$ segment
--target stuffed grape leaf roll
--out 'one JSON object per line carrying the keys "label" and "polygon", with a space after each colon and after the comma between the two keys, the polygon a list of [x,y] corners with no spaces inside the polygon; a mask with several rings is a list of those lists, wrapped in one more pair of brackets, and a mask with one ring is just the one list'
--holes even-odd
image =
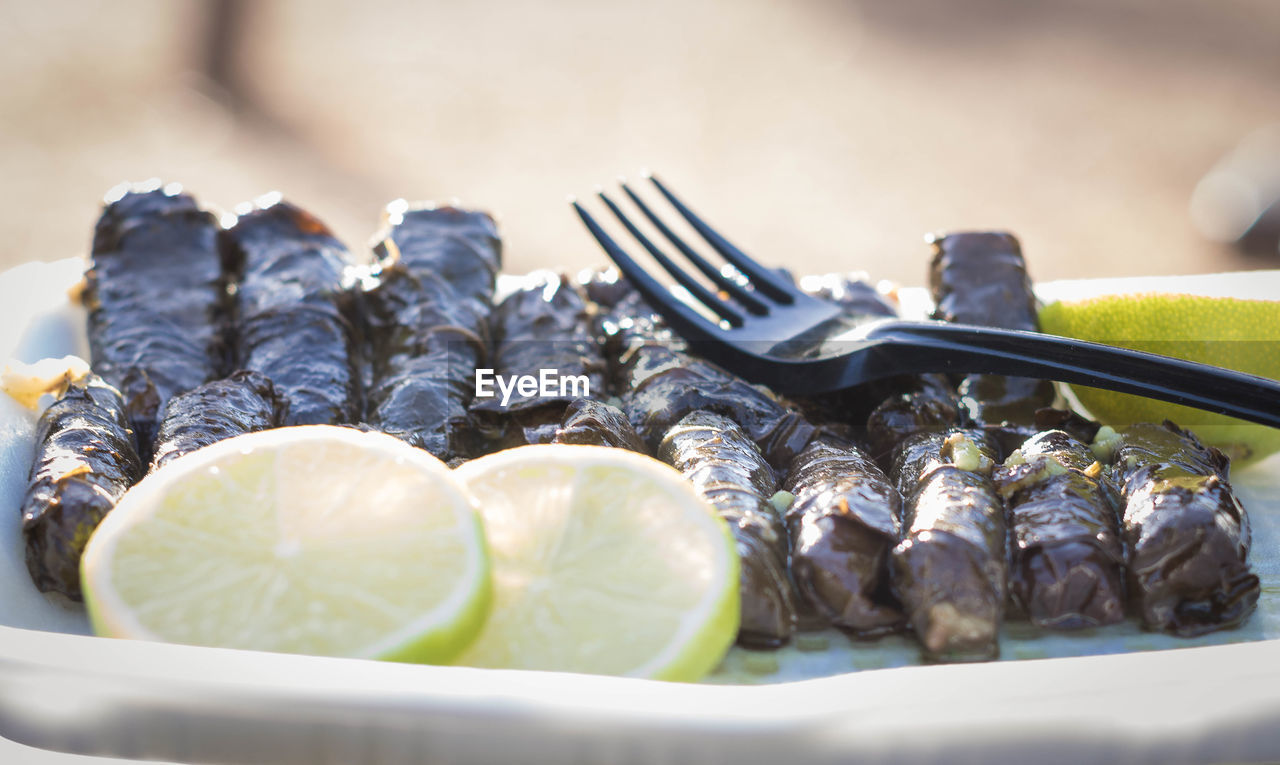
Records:
{"label": "stuffed grape leaf roll", "polygon": [[346,279],[351,262],[346,249],[324,224],[310,214],[272,194],[261,198],[255,205],[238,207],[236,223],[222,233],[228,272],[234,275],[236,367],[265,374],[289,405],[285,424],[346,424],[358,421],[361,407],[353,297]]}
{"label": "stuffed grape leaf roll", "polygon": [[1130,590],[1145,628],[1188,637],[1240,625],[1254,612],[1260,592],[1260,583],[1247,561],[1251,541],[1248,515],[1228,483],[1229,459],[1216,448],[1205,445],[1191,433],[1167,421],[1161,425],[1141,423],[1125,427],[1110,439],[1100,430],[1099,442],[1114,447],[1110,470],[1124,497],[1123,536],[1130,553],[1128,576]]}
{"label": "stuffed grape leaf roll", "polygon": [[785,516],[791,542],[791,563],[793,578],[800,592],[829,622],[860,637],[873,637],[900,629],[904,620],[901,607],[889,590],[889,555],[900,539],[901,496],[875,464],[855,446],[826,434],[815,437],[793,462],[783,487],[795,497]]}
{"label": "stuffed grape leaf roll", "polygon": [[654,451],[667,432],[684,416],[695,411],[715,412],[734,421],[759,447],[771,466],[782,472],[815,433],[815,426],[765,388],[752,385],[735,375],[691,353],[687,343],[675,334],[635,292],[622,299],[603,323],[614,386],[635,429],[650,451]]}
{"label": "stuffed grape leaf roll", "polygon": [[935,433],[948,431],[968,424],[967,413],[946,378],[941,375],[923,375],[897,382],[908,389],[894,394],[883,400],[867,417],[866,436],[871,456],[886,470],[891,470],[897,452],[910,436],[920,433]]}
{"label": "stuffed grape leaf roll", "polygon": [[552,271],[536,271],[526,276],[518,288],[497,305],[489,318],[496,347],[493,370],[496,378],[511,381],[524,377],[537,385],[503,394],[492,384],[487,391],[492,395],[474,400],[471,412],[495,449],[552,441],[570,402],[578,398],[599,398],[605,393],[606,361],[596,334],[596,320],[584,290],[566,276]]}
{"label": "stuffed grape leaf roll", "polygon": [[[929,274],[929,282],[935,305],[934,319],[999,328],[1031,331],[1038,331],[1037,304],[1018,239],[1004,232],[960,232],[931,238],[934,252]],[[1052,404],[1056,394],[1051,381],[993,375],[968,375],[960,382],[958,392],[969,406],[975,419],[982,422],[1031,424],[1035,410]]]}
{"label": "stuffed grape leaf roll", "polygon": [[143,458],[149,457],[159,419],[170,398],[227,372],[228,296],[218,241],[219,221],[175,185],[160,184],[121,186],[113,190],[95,228],[85,294],[91,367],[109,384],[120,391]]}
{"label": "stuffed grape leaf roll", "polygon": [[1060,430],[1049,430],[1027,439],[992,476],[1008,507],[1011,534],[1012,558],[1009,587],[1013,603],[1039,627],[1070,629],[1100,626],[1122,621],[1125,613],[1124,551],[1118,526],[1119,497],[1089,447]]}
{"label": "stuffed grape leaf roll", "polygon": [[177,458],[219,441],[239,435],[278,427],[286,420],[287,402],[279,397],[269,379],[256,372],[241,370],[224,379],[212,381],[171,399],[159,428],[152,470],[158,469]]}
{"label": "stuffed grape leaf roll", "polygon": [[949,433],[918,433],[902,444],[893,475],[903,495],[903,539],[892,553],[893,587],[927,660],[958,661],[991,659],[998,655],[998,633],[1004,610],[1007,589],[1006,530],[1004,508],[989,477],[994,461],[994,451],[978,431],[953,431]]}
{"label": "stuffed grape leaf roll", "polygon": [[566,408],[564,417],[553,437],[553,443],[596,445],[627,449],[641,453],[647,453],[646,449],[623,412],[611,404],[590,399],[576,399]]}
{"label": "stuffed grape leaf roll", "polygon": [[893,317],[897,316],[897,303],[892,291],[875,286],[865,272],[831,273],[800,278],[799,287],[807,293],[839,305],[846,316],[854,322]]}
{"label": "stuffed grape leaf roll", "polygon": [[79,565],[81,556],[92,532],[130,486],[140,479],[143,471],[128,418],[127,407],[119,392],[99,377],[93,376],[71,383],[65,393],[42,413],[38,423],[36,453],[21,511],[27,566],[34,583],[43,592],[58,592],[75,601],[81,600]]}
{"label": "stuffed grape leaf roll", "polygon": [[428,451],[447,462],[471,456],[480,448],[466,411],[475,386],[475,371],[488,351],[487,318],[491,309],[496,276],[501,266],[501,241],[494,219],[485,212],[451,207],[436,207],[396,202],[388,206],[383,233],[375,249],[379,256],[378,283],[364,294],[365,331],[370,352],[367,424]]}
{"label": "stuffed grape leaf roll", "polygon": [[783,521],[770,501],[776,487],[776,478],[757,447],[734,421],[712,412],[692,411],[668,430],[660,445],[657,456],[680,471],[729,524],[741,561],[740,589],[741,621],[738,642],[747,647],[777,647],[789,641],[797,626],[796,602],[787,568],[787,536]]}

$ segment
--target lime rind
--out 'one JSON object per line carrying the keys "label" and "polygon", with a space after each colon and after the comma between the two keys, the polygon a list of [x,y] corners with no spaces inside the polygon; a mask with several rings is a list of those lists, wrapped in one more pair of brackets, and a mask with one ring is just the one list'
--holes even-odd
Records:
{"label": "lime rind", "polygon": [[668,651],[651,662],[630,672],[631,676],[678,682],[695,682],[715,669],[735,642],[740,622],[740,599],[738,583],[740,572],[740,563],[734,542],[725,525],[726,545],[729,552],[731,571],[727,577],[722,591],[712,596],[717,605],[708,618],[687,624],[672,642]]}
{"label": "lime rind", "polygon": [[[491,561],[486,544],[481,544],[472,568],[462,579],[471,583],[455,589],[445,601],[400,632],[369,648],[369,658],[414,663],[444,664],[453,661],[478,635],[492,608],[493,589],[491,573]],[[475,512],[470,520],[476,538],[484,540],[484,530],[479,514]]]}
{"label": "lime rind", "polygon": [[[722,542],[716,551],[723,556],[711,568],[723,572],[716,587],[709,587],[699,605],[681,620],[680,626],[665,649],[648,662],[627,672],[628,676],[676,681],[694,681],[706,675],[716,667],[736,639],[740,618],[740,598],[739,591],[740,561],[735,541],[727,523],[709,508],[705,518],[708,534],[719,534]],[[683,487],[688,485],[682,477],[677,476]]]}

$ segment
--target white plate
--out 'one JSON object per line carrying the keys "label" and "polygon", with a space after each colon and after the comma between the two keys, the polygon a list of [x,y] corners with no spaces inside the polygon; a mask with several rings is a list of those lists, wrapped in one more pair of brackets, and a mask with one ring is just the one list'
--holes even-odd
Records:
{"label": "white plate", "polygon": [[[1264,583],[1260,607],[1243,629],[1186,640],[1140,632],[1133,624],[1067,636],[1039,636],[1015,624],[1002,638],[1002,661],[974,665],[914,666],[916,648],[904,637],[859,645],[833,632],[804,638],[797,646],[771,655],[735,650],[707,684],[692,685],[562,674],[389,664],[99,639],[83,634],[83,616],[48,602],[31,587],[23,564],[17,513],[32,447],[32,416],[0,394],[0,503],[12,509],[0,521],[0,733],[29,746],[118,757],[229,762],[726,762],[1023,762],[1157,762],[1280,761],[1280,457],[1240,471],[1232,479],[1255,525],[1252,564]],[[80,267],[76,260],[0,273],[1,325],[0,354],[25,359],[83,351],[83,313],[68,309],[62,296]],[[1042,286],[1041,295],[1056,297],[1147,288],[1253,295],[1280,295],[1280,271],[1150,280],[1060,282]]]}

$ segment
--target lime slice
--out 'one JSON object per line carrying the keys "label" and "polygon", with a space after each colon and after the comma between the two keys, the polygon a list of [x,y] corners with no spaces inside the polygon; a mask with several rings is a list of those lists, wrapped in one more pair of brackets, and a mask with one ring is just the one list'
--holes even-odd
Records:
{"label": "lime slice", "polygon": [[480,504],[493,558],[494,606],[484,629],[456,663],[484,667],[565,671],[693,681],[715,668],[735,639],[739,621],[738,558],[727,525],[678,473],[665,464],[626,450],[592,446],[536,445],[507,450],[465,464],[456,470]]}
{"label": "lime slice", "polygon": [[[1206,363],[1280,380],[1280,301],[1257,300],[1177,294],[1153,293],[1109,296],[1048,304],[1039,315],[1043,332],[1122,346]],[[1203,440],[1224,450],[1237,465],[1253,461],[1280,449],[1280,430],[1157,400],[1076,385],[1070,389],[1091,415],[1107,424],[1118,426],[1135,422],[1171,420],[1195,432]]]}
{"label": "lime slice", "polygon": [[486,614],[491,592],[487,552],[479,519],[464,488],[443,462],[392,437],[331,426],[298,426],[234,437],[181,458],[152,474],[127,493],[92,536],[82,560],[82,583],[91,624],[99,635],[267,651],[440,663],[448,661],[475,636]]}

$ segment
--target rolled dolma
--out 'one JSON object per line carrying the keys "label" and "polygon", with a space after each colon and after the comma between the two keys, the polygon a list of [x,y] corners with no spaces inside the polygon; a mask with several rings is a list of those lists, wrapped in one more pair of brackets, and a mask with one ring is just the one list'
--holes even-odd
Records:
{"label": "rolled dolma", "polygon": [[878,467],[855,446],[824,434],[813,439],[793,462],[782,487],[795,497],[785,516],[791,542],[792,576],[801,594],[831,623],[861,637],[874,637],[902,628],[904,619],[901,607],[889,590],[889,557],[900,538],[901,497]]}
{"label": "rolled dolma", "polygon": [[1043,408],[1036,411],[1034,419],[1034,427],[1037,431],[1058,430],[1065,432],[1083,444],[1091,444],[1101,427],[1100,423],[1067,409]]}
{"label": "rolled dolma", "polygon": [[595,304],[600,311],[607,311],[614,308],[622,299],[635,292],[631,285],[614,266],[584,269],[577,276],[577,283],[583,290],[588,300]]}
{"label": "rolled dolma", "polygon": [[428,451],[445,461],[462,459],[478,451],[478,438],[472,433],[467,408],[474,391],[476,370],[489,350],[486,320],[491,310],[495,281],[501,262],[501,242],[496,225],[487,213],[450,207],[412,207],[400,201],[387,207],[384,230],[375,249],[380,258],[378,284],[363,295],[370,363],[367,424]]}
{"label": "rolled dolma", "polygon": [[[869,415],[878,404],[905,391],[917,389],[917,382],[912,376],[870,382],[848,389],[815,395],[792,397],[788,399],[810,422],[820,423],[824,430],[835,433],[848,440],[866,441],[865,424]],[[800,288],[810,294],[837,304],[844,314],[831,330],[833,334],[838,334],[871,320],[896,317],[898,306],[895,294],[870,282],[866,273],[850,272],[803,277],[799,281]],[[841,348],[829,348],[833,352],[840,352]]]}
{"label": "rolled dolma", "polygon": [[961,232],[929,237],[934,251],[929,273],[929,283],[935,304],[934,318],[950,322],[1035,331],[1037,324],[1037,308],[1031,282],[1018,240],[1010,234],[1001,232]]}
{"label": "rolled dolma", "polygon": [[1006,526],[1003,506],[990,479],[994,452],[977,431],[954,431],[947,434],[922,432],[909,438],[902,449],[893,474],[904,496],[903,524],[904,538],[892,552],[892,589],[902,604],[926,659],[947,661],[984,660],[998,656],[998,633],[1006,598]]}
{"label": "rolled dolma", "polygon": [[[826,394],[798,397],[789,400],[818,431],[791,463],[783,487],[795,497],[786,514],[792,554],[792,576],[799,594],[800,629],[833,624],[858,637],[869,638],[900,629],[904,623],[901,607],[889,589],[888,553],[899,540],[901,497],[882,472],[854,443],[869,441],[865,424],[876,409],[892,421],[890,400],[897,400],[901,391],[918,389],[925,382],[913,376],[903,376]],[[807,293],[839,305],[843,312],[828,328],[837,334],[865,322],[897,315],[896,298],[872,284],[864,273],[832,273],[801,278],[798,286]],[[938,429],[956,426],[958,416],[953,409],[950,417],[939,417]],[[905,434],[895,431],[886,452]]]}
{"label": "rolled dolma", "polygon": [[577,399],[568,405],[563,419],[553,436],[552,443],[595,445],[629,449],[641,453],[648,453],[623,412],[610,404],[589,399]]}
{"label": "rolled dolma", "polygon": [[70,385],[64,394],[40,416],[37,433],[37,449],[21,511],[27,566],[34,583],[43,592],[57,592],[77,601],[81,600],[79,560],[90,535],[127,489],[141,477],[143,470],[129,423],[125,403],[119,392],[99,377],[91,376]]}
{"label": "rolled dolma", "polygon": [[787,570],[787,536],[783,521],[770,499],[776,489],[774,474],[757,447],[735,422],[711,412],[691,412],[670,428],[659,446],[658,457],[678,469],[730,525],[741,561],[741,623],[738,642],[747,647],[776,647],[788,642],[796,628],[796,604]]}
{"label": "rolled dolma", "polygon": [[715,412],[731,419],[758,445],[771,466],[782,472],[816,432],[814,426],[764,388],[750,384],[718,366],[692,355],[686,343],[672,332],[634,292],[620,301],[604,324],[606,349],[612,363],[613,388],[623,403],[623,409],[651,453],[666,434],[684,416],[695,411]]}
{"label": "rolled dolma", "polygon": [[1123,533],[1129,552],[1128,584],[1145,628],[1187,637],[1241,625],[1254,610],[1260,593],[1260,579],[1249,569],[1250,526],[1248,517],[1227,480],[1229,461],[1218,449],[1203,444],[1192,434],[1167,421],[1163,425],[1135,424],[1122,429],[1115,440],[1111,471],[1124,496]]}
{"label": "rolled dolma", "polygon": [[[536,271],[526,276],[520,286],[497,305],[489,319],[496,347],[494,362],[495,382],[488,386],[489,397],[477,397],[471,406],[474,417],[496,448],[551,442],[568,406],[576,398],[602,397],[605,391],[607,368],[603,350],[596,337],[596,321],[583,290],[565,275],[549,271]],[[513,385],[521,377],[535,384],[527,388],[499,390],[498,379]]]}
{"label": "rolled dolma", "polygon": [[[929,284],[935,304],[934,318],[952,322],[1035,332],[1038,328],[1036,300],[1018,240],[1010,234],[999,232],[962,232],[931,238],[934,252],[929,274]],[[960,382],[958,391],[978,421],[991,423],[1006,422],[1031,424],[1036,409],[1051,405],[1055,397],[1053,383],[1044,380],[990,375],[968,375]]]}
{"label": "rolled dolma", "polygon": [[270,380],[256,372],[241,370],[222,380],[213,381],[170,399],[160,425],[152,467],[153,471],[179,457],[227,438],[280,426],[285,420],[287,402],[278,396]]}
{"label": "rolled dolma", "polygon": [[287,424],[353,424],[359,417],[361,407],[353,317],[353,296],[344,279],[350,263],[347,251],[322,222],[276,195],[267,195],[251,207],[241,206],[235,224],[222,233],[227,270],[234,275],[236,367],[262,373],[271,380],[280,396],[288,402]]}
{"label": "rolled dolma", "polygon": [[909,390],[894,394],[883,400],[868,416],[866,425],[867,441],[871,456],[886,470],[891,469],[897,451],[910,436],[919,433],[948,431],[968,424],[967,414],[946,378],[940,375],[923,375],[900,383],[908,386]]}
{"label": "rolled dolma", "polygon": [[992,477],[1008,508],[1012,553],[1009,585],[1012,602],[1038,626],[1059,629],[1073,629],[1111,624],[1123,620],[1125,611],[1124,554],[1118,524],[1119,497],[1089,447],[1060,430],[1048,430],[1030,438],[997,469]]}
{"label": "rolled dolma", "polygon": [[955,464],[964,470],[990,476],[998,459],[999,451],[985,430],[973,428],[960,428],[943,432],[925,431],[913,434],[901,443],[895,453],[889,476],[905,501],[927,474],[941,465]]}
{"label": "rolled dolma", "polygon": [[1040,433],[1052,430],[1061,430],[1083,444],[1091,444],[1101,424],[1069,410],[1044,407],[1035,411],[1032,424],[1018,424],[1009,422],[991,423],[984,423],[979,426],[989,442],[994,445],[1001,459],[1005,459],[1019,448],[1023,443]]}
{"label": "rolled dolma", "polygon": [[[1167,420],[1163,424],[1145,423],[1133,424],[1107,436],[1100,432],[1096,435],[1110,450],[1111,467],[1118,486],[1125,488],[1128,481],[1139,472],[1148,469],[1157,471],[1155,477],[1163,479],[1175,477],[1216,475],[1225,480],[1229,478],[1230,460],[1223,452],[1214,447],[1205,445],[1192,433]],[[1248,537],[1247,521],[1244,526],[1246,541]]]}
{"label": "rolled dolma", "polygon": [[895,296],[871,283],[867,274],[860,272],[834,273],[803,277],[798,284],[807,293],[839,305],[848,317],[865,320],[898,316]]}
{"label": "rolled dolma", "polygon": [[113,190],[95,228],[85,298],[88,309],[88,334],[92,369],[123,395],[130,423],[144,459],[150,453],[158,421],[169,398],[224,374],[227,366],[227,289],[218,245],[219,221],[175,185],[156,185],[121,186]]}

